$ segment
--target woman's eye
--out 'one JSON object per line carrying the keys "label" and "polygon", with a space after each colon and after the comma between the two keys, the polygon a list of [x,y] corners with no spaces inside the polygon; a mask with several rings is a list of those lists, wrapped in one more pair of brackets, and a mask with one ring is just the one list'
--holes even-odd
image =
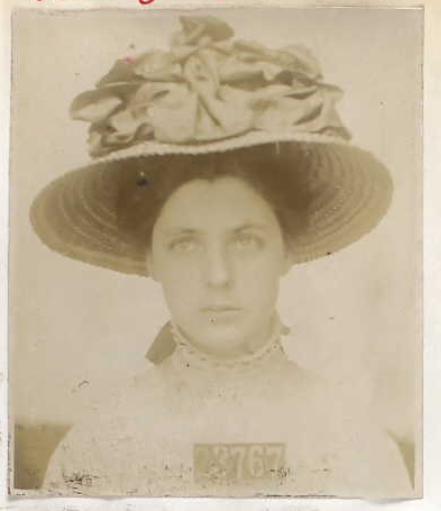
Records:
{"label": "woman's eye", "polygon": [[261,248],[263,244],[262,240],[258,237],[254,235],[240,235],[236,237],[234,241],[237,248],[245,250],[250,249],[252,250]]}
{"label": "woman's eye", "polygon": [[196,251],[198,249],[199,245],[196,240],[190,239],[182,239],[171,242],[170,247],[170,249],[175,252],[184,253],[188,253]]}

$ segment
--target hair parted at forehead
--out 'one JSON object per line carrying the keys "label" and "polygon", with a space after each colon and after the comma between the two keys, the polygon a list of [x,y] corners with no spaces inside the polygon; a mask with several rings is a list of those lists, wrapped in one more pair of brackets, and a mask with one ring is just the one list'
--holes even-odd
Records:
{"label": "hair parted at forehead", "polygon": [[149,249],[153,228],[165,203],[172,193],[185,184],[194,180],[214,181],[223,177],[234,177],[242,180],[263,197],[272,208],[278,220],[287,245],[294,242],[296,234],[307,226],[308,210],[312,197],[310,191],[310,178],[306,169],[308,154],[292,144],[270,144],[220,153],[214,153],[199,155],[175,155],[134,159],[129,162],[120,162],[117,171],[119,175],[117,207],[118,224],[121,236],[139,249]]}

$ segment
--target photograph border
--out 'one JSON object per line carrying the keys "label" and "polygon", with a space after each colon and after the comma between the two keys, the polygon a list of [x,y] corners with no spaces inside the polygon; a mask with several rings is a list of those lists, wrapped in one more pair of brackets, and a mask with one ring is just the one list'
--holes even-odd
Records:
{"label": "photograph border", "polygon": [[[288,0],[284,2],[263,1],[248,3],[231,0],[227,6],[267,7],[325,7],[348,8],[352,7],[383,8],[425,8],[425,77],[424,82],[425,104],[425,204],[425,239],[421,241],[421,251],[425,242],[424,260],[425,288],[425,342],[424,346],[425,362],[425,409],[424,438],[425,458],[424,469],[425,497],[417,501],[389,503],[388,509],[429,509],[441,502],[441,490],[437,490],[441,476],[437,480],[436,469],[441,473],[440,450],[441,438],[435,427],[441,416],[435,409],[436,400],[440,398],[440,384],[435,380],[436,370],[440,368],[440,354],[436,349],[436,339],[441,330],[440,320],[436,316],[436,304],[441,288],[436,282],[441,273],[436,264],[440,254],[440,243],[437,225],[441,211],[436,204],[435,190],[441,183],[440,177],[434,172],[441,150],[435,147],[440,134],[435,113],[441,103],[435,82],[441,80],[441,63],[435,49],[441,45],[441,35],[435,33],[441,19],[441,5],[437,7],[436,0],[423,2],[417,5],[404,2],[370,2],[368,7],[365,2],[349,2],[344,6],[326,0],[316,4]],[[205,509],[237,509],[239,503],[234,499],[124,499],[112,500],[75,498],[23,499],[7,498],[7,486],[2,487],[8,473],[7,454],[10,434],[7,430],[7,421],[0,420],[1,455],[0,476],[2,480],[1,492],[7,509],[38,509],[43,505],[47,509],[96,509],[100,508],[131,509],[157,509],[159,505],[172,510],[186,509],[191,503],[192,510],[201,505]],[[333,509],[346,509],[372,509],[378,506],[376,502],[316,499],[246,499],[239,504],[242,509],[282,509],[289,505],[292,510]],[[1,277],[1,296],[2,326],[7,324],[7,317],[8,203],[8,154],[1,154],[2,169],[0,187],[2,194],[0,214],[2,243]],[[3,41],[0,66],[1,92],[4,96],[1,109],[0,145],[8,147],[9,129],[10,64],[10,30],[2,30]],[[83,9],[96,9],[97,4],[114,8],[117,1],[119,8],[132,9],[136,6],[132,0],[87,0],[60,1],[52,0],[51,7],[54,11]],[[1,370],[0,377],[0,393],[2,397],[2,412],[7,412],[8,365],[7,360],[7,331],[5,327],[0,335],[4,345],[0,353]],[[36,5],[39,9],[47,9],[49,0],[36,3],[31,0],[8,0],[1,10],[1,25],[10,29],[10,15],[13,7],[27,8]],[[158,0],[149,6],[138,6],[137,9],[158,8],[212,8],[217,0],[194,1],[188,0],[186,6],[176,0]],[[428,238],[432,242],[428,248]]]}

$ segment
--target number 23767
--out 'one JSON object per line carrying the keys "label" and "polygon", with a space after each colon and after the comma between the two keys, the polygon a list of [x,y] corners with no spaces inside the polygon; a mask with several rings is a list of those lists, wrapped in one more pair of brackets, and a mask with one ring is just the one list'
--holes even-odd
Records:
{"label": "number 23767", "polygon": [[234,482],[260,480],[274,480],[280,478],[284,470],[285,460],[285,443],[239,443],[235,444],[223,443],[216,444],[195,444],[193,451],[194,476],[196,481],[203,482]]}

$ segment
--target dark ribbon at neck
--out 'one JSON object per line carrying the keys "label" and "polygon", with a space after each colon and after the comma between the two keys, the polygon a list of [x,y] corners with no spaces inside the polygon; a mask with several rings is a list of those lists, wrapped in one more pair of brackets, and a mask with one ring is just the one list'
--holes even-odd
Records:
{"label": "dark ribbon at neck", "polygon": [[156,365],[160,365],[164,361],[170,356],[172,355],[176,348],[176,343],[173,337],[171,329],[171,323],[167,322],[161,329],[155,338],[152,344],[148,350],[145,356],[146,358]]}

